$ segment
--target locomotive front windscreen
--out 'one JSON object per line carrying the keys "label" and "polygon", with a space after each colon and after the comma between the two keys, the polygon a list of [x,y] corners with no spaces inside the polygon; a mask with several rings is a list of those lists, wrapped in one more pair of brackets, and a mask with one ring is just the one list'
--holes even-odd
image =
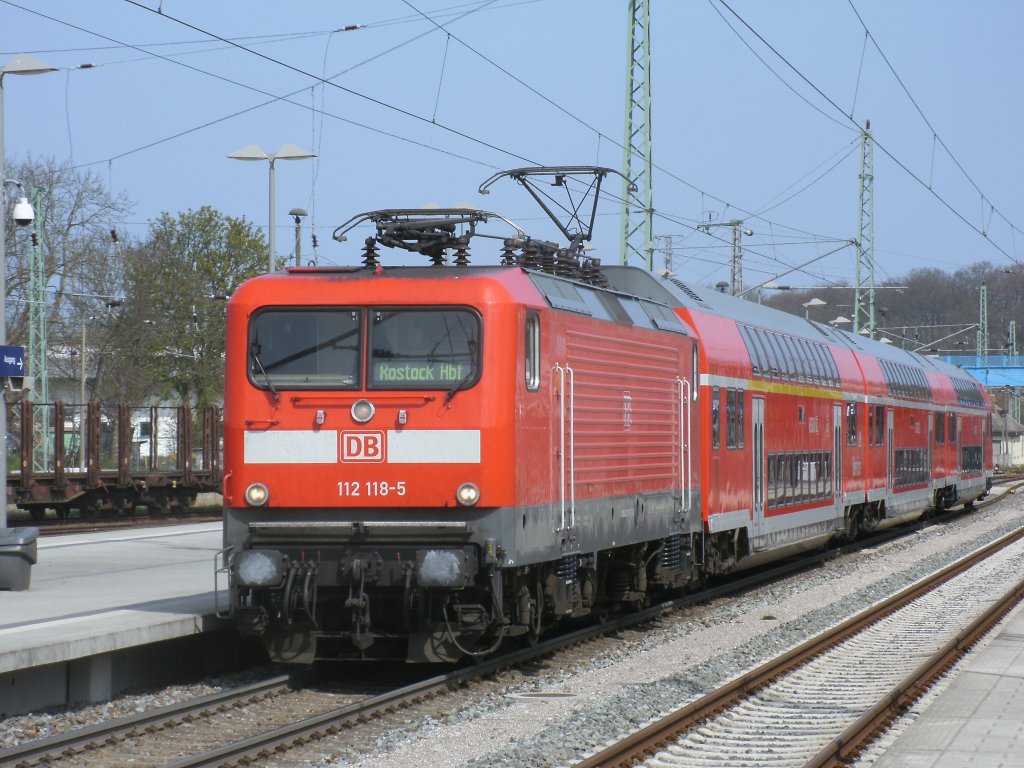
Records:
{"label": "locomotive front windscreen", "polygon": [[474,383],[479,374],[480,318],[469,310],[404,309],[370,310],[372,320],[369,328],[370,352],[367,387],[373,389],[462,389]]}
{"label": "locomotive front windscreen", "polygon": [[250,328],[249,375],[257,386],[274,388],[303,387],[334,388],[356,388],[360,377],[362,310],[334,308],[313,310],[269,309],[255,315]]}
{"label": "locomotive front windscreen", "polygon": [[[366,374],[365,387],[369,389],[444,389],[455,391],[472,386],[480,375],[480,318],[474,311],[464,309],[390,308],[332,308],[310,309],[268,308],[256,314],[251,322],[249,345],[249,376],[255,386],[270,390],[296,388],[357,389],[364,385],[363,370]],[[367,338],[368,362],[363,349],[364,334]]]}

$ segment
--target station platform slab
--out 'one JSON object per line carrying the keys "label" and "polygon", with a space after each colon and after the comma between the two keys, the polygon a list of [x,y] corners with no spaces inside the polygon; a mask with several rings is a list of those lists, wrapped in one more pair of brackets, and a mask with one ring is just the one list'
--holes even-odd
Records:
{"label": "station platform slab", "polygon": [[[0,592],[0,713],[11,714],[67,701],[99,701],[138,683],[159,670],[167,671],[204,649],[195,639],[229,626],[215,617],[214,582],[214,557],[222,547],[222,523],[161,527],[39,538],[37,562],[32,568],[30,590]],[[173,641],[193,640],[191,650]]]}
{"label": "station platform slab", "polygon": [[995,635],[966,658],[958,674],[872,765],[877,768],[1024,768],[1024,603],[1017,606],[997,628]]}

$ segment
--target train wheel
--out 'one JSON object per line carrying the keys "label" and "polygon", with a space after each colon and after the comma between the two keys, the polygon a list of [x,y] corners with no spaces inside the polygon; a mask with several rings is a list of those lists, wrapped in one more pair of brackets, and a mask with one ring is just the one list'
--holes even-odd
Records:
{"label": "train wheel", "polygon": [[531,646],[535,646],[539,641],[543,630],[542,621],[544,601],[543,588],[539,571],[536,580],[536,591],[534,597],[534,601],[535,607],[533,620],[530,625],[530,629],[526,637],[527,643]]}
{"label": "train wheel", "polygon": [[45,515],[45,509],[42,509],[34,507],[30,509],[30,516],[32,520],[37,521],[44,519]]}
{"label": "train wheel", "polygon": [[148,505],[148,509],[151,515],[165,515],[170,513],[171,503],[170,498],[165,494],[153,494],[153,498],[152,503]]}
{"label": "train wheel", "polygon": [[[92,499],[77,506],[80,518],[90,518],[94,517],[98,514],[100,505],[97,499]],[[59,509],[57,515],[63,519],[66,517],[66,509],[63,515]]]}
{"label": "train wheel", "polygon": [[847,512],[845,528],[845,536],[847,540],[852,541],[857,537],[861,530],[860,514],[852,509]]}

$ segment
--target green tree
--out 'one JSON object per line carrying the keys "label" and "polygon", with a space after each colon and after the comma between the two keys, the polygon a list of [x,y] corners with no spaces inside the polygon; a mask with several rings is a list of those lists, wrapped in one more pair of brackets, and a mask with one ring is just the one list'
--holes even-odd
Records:
{"label": "green tree", "polygon": [[126,251],[124,290],[125,300],[113,329],[116,344],[123,350],[122,357],[135,360],[135,369],[120,372],[120,385],[126,393],[145,388],[148,395],[164,397],[199,408],[222,400],[225,323],[224,301],[242,281],[261,273],[265,266],[266,245],[261,232],[251,222],[226,216],[206,205],[197,211],[190,210],[175,217],[165,213],[151,225],[147,241]]}

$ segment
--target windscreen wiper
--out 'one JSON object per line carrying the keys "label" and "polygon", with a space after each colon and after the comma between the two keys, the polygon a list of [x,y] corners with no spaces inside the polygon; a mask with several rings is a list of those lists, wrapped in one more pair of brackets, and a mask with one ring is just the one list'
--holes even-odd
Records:
{"label": "windscreen wiper", "polygon": [[259,350],[260,348],[258,344],[252,344],[250,351],[253,362],[255,362],[276,402],[280,400],[280,396],[273,384],[260,359],[259,354]]}
{"label": "windscreen wiper", "polygon": [[469,367],[468,373],[451,389],[447,392],[444,401],[444,405],[448,406],[455,395],[459,391],[466,388],[466,386],[475,375],[476,371],[475,359]]}

